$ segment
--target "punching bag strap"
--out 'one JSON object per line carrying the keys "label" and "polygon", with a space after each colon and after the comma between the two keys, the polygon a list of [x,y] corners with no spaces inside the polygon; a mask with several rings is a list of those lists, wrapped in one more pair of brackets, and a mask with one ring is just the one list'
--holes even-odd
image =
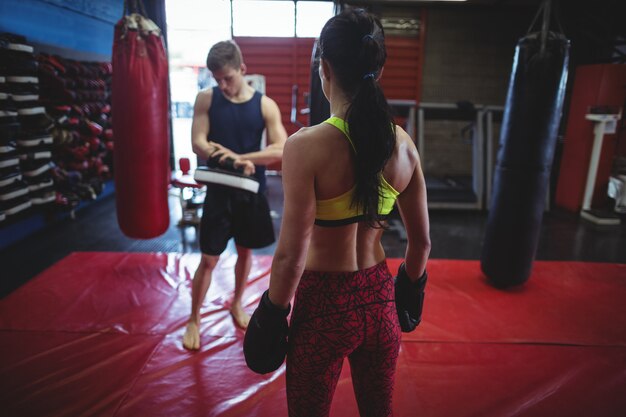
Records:
{"label": "punching bag strap", "polygon": [[162,34],[161,30],[153,21],[149,19],[143,4],[142,0],[124,0],[124,14],[122,18],[123,23],[121,37],[125,37],[128,31],[133,31],[140,37],[146,37],[152,35],[159,37],[161,37],[161,42],[164,42],[161,36]]}
{"label": "punching bag strap", "polygon": [[142,0],[124,0],[124,16],[128,15],[130,11],[132,14],[134,9],[134,13],[140,14],[145,17],[149,16],[147,14]]}
{"label": "punching bag strap", "polygon": [[553,17],[558,27],[560,33],[564,35],[564,31],[558,17],[557,3],[554,4],[554,14],[553,11],[553,7],[552,0],[544,0],[532,21],[527,33],[528,34],[534,29],[535,25],[538,21],[539,15],[543,13],[542,17],[541,34],[541,47],[540,51],[543,55],[546,46],[548,34],[550,30],[551,17]]}

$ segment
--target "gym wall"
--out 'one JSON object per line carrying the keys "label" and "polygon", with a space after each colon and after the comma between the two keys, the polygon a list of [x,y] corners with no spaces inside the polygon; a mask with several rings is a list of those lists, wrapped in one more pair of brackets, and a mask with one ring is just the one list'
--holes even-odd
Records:
{"label": "gym wall", "polygon": [[63,54],[68,58],[88,60],[110,60],[113,37],[113,27],[122,15],[124,0],[21,0],[0,0],[0,32],[9,32],[24,35],[34,45],[49,52],[59,48],[75,52],[70,56]]}
{"label": "gym wall", "polygon": [[[528,30],[534,11],[526,8],[519,8],[498,10],[478,8],[445,8],[431,7],[427,12],[422,91],[421,102],[450,103],[466,100],[475,104],[504,106],[516,42]],[[428,155],[424,168],[426,173],[439,177],[471,176],[472,169],[471,144],[462,138],[459,131],[469,123],[464,121],[431,121],[425,123],[426,151]],[[499,139],[499,124],[494,127],[495,150]]]}
{"label": "gym wall", "polygon": [[504,105],[515,47],[518,39],[526,33],[533,16],[524,9],[511,9],[498,11],[478,9],[443,9],[433,8],[428,11],[428,18],[426,29],[425,60],[422,98],[423,102],[455,102],[459,100],[468,100],[475,103],[483,104]]}

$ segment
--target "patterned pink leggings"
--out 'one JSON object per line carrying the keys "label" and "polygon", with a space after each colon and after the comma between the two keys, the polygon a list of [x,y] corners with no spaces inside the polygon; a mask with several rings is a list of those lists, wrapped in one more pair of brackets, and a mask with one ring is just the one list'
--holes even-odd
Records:
{"label": "patterned pink leggings", "polygon": [[394,302],[394,290],[393,279],[384,261],[377,265],[357,272],[323,272],[305,271],[296,293],[289,335],[289,349],[287,357],[287,397],[290,417],[313,416],[318,417],[327,416],[345,356],[349,359],[354,390],[361,416],[384,417],[392,415],[391,405],[401,334]]}

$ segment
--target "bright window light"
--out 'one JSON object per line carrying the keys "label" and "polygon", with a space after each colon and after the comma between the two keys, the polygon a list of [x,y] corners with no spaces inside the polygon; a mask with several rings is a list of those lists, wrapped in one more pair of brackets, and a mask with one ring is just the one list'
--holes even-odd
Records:
{"label": "bright window light", "polygon": [[305,2],[296,2],[297,11],[296,9],[296,36],[301,37],[318,37],[324,24],[334,15],[334,3],[329,1],[305,1]]}
{"label": "bright window light", "polygon": [[233,32],[234,36],[257,36],[280,37],[290,37],[294,36],[294,3],[289,1],[238,0],[233,1]]}
{"label": "bright window light", "polygon": [[167,24],[171,101],[173,141],[173,152],[177,160],[181,157],[188,157],[191,162],[191,168],[195,169],[197,159],[192,149],[190,137],[194,101],[199,88],[208,87],[205,76],[203,80],[200,75],[206,73],[205,64],[207,55],[211,46],[217,42],[231,38],[230,16],[230,0],[165,0]]}
{"label": "bright window light", "polygon": [[169,54],[170,64],[195,65],[204,66],[207,54],[211,46],[217,42],[231,38],[230,21],[230,0],[166,0],[165,4],[166,8]]}
{"label": "bright window light", "polygon": [[209,1],[203,0],[166,0],[165,4],[168,29],[190,29],[208,31],[226,29],[229,33],[230,29],[230,0],[213,0]]}

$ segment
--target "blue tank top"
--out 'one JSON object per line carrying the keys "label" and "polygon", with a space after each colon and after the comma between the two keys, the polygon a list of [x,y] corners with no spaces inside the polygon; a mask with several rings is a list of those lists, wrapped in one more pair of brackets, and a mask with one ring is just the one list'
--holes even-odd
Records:
{"label": "blue tank top", "polygon": [[[209,118],[210,124],[208,140],[221,144],[236,153],[241,154],[259,151],[265,124],[261,109],[261,102],[262,94],[256,91],[251,99],[242,103],[234,103],[227,99],[218,87],[213,87],[211,105],[209,111]],[[256,166],[254,177],[260,182],[259,192],[264,191],[266,182],[264,166]]]}

